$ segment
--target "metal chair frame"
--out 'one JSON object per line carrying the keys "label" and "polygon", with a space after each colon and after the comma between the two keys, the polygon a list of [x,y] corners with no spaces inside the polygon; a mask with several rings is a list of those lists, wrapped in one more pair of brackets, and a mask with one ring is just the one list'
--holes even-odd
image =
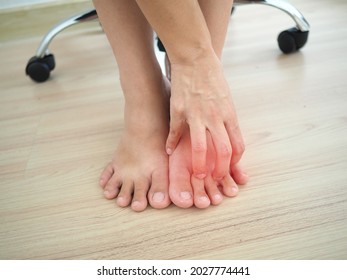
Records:
{"label": "metal chair frame", "polygon": [[[74,25],[99,19],[98,18],[97,13],[95,9],[91,9],[86,11],[79,13],[60,22],[49,30],[43,38],[37,49],[35,56],[30,59],[26,68],[26,73],[34,80],[38,82],[46,81],[49,77],[50,71],[54,70],[55,64],[54,57],[49,50],[49,46],[55,36],[67,28]],[[251,1],[245,0],[234,0],[234,6],[250,4],[260,4],[270,6],[278,9],[286,13],[292,18],[296,25],[296,27],[283,31],[278,38],[279,48],[285,53],[290,53],[296,51],[304,46],[307,40],[310,28],[309,24],[300,11],[288,2],[281,0],[255,0]]]}

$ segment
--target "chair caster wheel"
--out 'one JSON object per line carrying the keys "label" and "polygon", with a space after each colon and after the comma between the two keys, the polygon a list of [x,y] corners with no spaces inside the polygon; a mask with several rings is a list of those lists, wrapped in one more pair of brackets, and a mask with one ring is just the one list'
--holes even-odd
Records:
{"label": "chair caster wheel", "polygon": [[279,34],[278,39],[278,43],[279,47],[283,53],[287,54],[292,53],[298,50],[303,47],[306,43],[308,39],[309,31],[307,31],[303,32],[294,27],[294,28],[289,29],[284,31]]}
{"label": "chair caster wheel", "polygon": [[27,64],[26,69],[26,74],[29,75],[31,79],[37,82],[42,82],[46,81],[49,77],[50,76],[50,72],[55,68],[55,60],[53,55],[51,54],[47,54],[49,55],[46,55],[42,58],[35,56],[30,59]]}

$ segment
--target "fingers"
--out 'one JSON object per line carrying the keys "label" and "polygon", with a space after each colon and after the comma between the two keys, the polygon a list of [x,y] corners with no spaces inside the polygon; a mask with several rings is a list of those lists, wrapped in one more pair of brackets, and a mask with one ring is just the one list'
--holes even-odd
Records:
{"label": "fingers", "polygon": [[206,177],[206,162],[207,146],[206,133],[206,129],[204,126],[198,125],[191,125],[190,128],[190,132],[192,151],[192,167],[194,176],[200,179],[202,179]]}
{"label": "fingers", "polygon": [[172,115],[170,122],[170,129],[168,137],[166,143],[166,151],[168,155],[171,155],[175,149],[183,133],[185,126],[185,121],[181,118],[173,116]]}
{"label": "fingers", "polygon": [[230,165],[231,166],[239,162],[245,150],[245,146],[242,135],[241,131],[238,124],[233,121],[234,122],[227,122],[225,126],[227,132],[232,146],[232,154],[231,158]]}
{"label": "fingers", "polygon": [[212,140],[215,151],[216,157],[215,167],[213,171],[213,178],[218,181],[224,178],[229,173],[230,169],[230,162],[232,154],[232,146],[230,142],[229,136],[224,126],[215,126],[211,129],[209,131],[211,135]]}

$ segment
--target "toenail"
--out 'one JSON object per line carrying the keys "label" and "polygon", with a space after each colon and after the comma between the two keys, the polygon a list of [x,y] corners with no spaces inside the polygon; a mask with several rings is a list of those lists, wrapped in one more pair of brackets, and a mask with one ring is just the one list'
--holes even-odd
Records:
{"label": "toenail", "polygon": [[102,186],[104,186],[106,182],[106,180],[104,179],[100,179],[99,181],[99,185]]}
{"label": "toenail", "polygon": [[137,208],[138,208],[142,205],[141,204],[139,201],[136,201],[132,202],[132,207]]}
{"label": "toenail", "polygon": [[206,176],[206,174],[202,173],[200,174],[196,174],[195,177],[199,179],[204,179]]}
{"label": "toenail", "polygon": [[104,196],[108,197],[110,194],[111,193],[107,190],[105,191],[104,192]]}
{"label": "toenail", "polygon": [[221,201],[222,197],[220,194],[216,194],[215,196],[214,194],[214,198],[213,196],[214,200],[215,200],[219,201],[220,199]]}
{"label": "toenail", "polygon": [[209,199],[205,196],[201,196],[200,198],[199,196],[199,200],[204,202],[205,201],[209,201]]}
{"label": "toenail", "polygon": [[165,197],[164,193],[160,192],[155,192],[153,195],[153,201],[156,202],[161,202],[163,201]]}
{"label": "toenail", "polygon": [[117,203],[122,205],[126,205],[125,204],[126,201],[124,197],[118,197],[117,199]]}
{"label": "toenail", "polygon": [[185,199],[186,200],[192,199],[190,198],[192,197],[190,192],[181,192],[180,194],[181,198]]}
{"label": "toenail", "polygon": [[249,175],[246,173],[242,173],[242,177],[243,176],[245,180],[249,180]]}
{"label": "toenail", "polygon": [[238,191],[238,187],[237,186],[233,186],[231,189],[233,193],[237,193]]}

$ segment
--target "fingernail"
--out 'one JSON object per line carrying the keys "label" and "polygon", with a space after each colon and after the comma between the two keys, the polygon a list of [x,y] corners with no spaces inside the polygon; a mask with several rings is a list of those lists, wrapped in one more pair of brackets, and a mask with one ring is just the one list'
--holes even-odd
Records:
{"label": "fingernail", "polygon": [[164,193],[160,192],[157,192],[153,194],[153,201],[156,202],[161,202],[163,201],[165,197]]}
{"label": "fingernail", "polygon": [[190,193],[191,192],[181,192],[180,194],[181,198],[185,199],[186,200],[193,198],[192,197]]}
{"label": "fingernail", "polygon": [[167,150],[166,150],[168,155],[171,155],[172,153],[172,149],[171,148],[167,148]]}

